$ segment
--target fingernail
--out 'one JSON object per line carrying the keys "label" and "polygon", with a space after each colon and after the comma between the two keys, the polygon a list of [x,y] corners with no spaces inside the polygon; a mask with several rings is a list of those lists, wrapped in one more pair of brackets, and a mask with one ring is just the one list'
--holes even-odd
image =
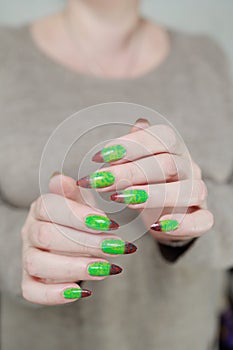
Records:
{"label": "fingernail", "polygon": [[111,254],[129,254],[134,253],[137,249],[137,247],[133,244],[129,242],[126,242],[122,240],[114,239],[107,239],[102,242],[101,248],[104,253]]}
{"label": "fingernail", "polygon": [[153,224],[152,224],[150,228],[155,231],[163,232],[167,232],[174,231],[179,227],[179,224],[177,220],[162,220],[157,222]]}
{"label": "fingernail", "polygon": [[92,229],[97,230],[103,231],[114,230],[118,229],[119,225],[113,220],[105,216],[97,215],[90,215],[85,218],[85,222],[86,226]]}
{"label": "fingernail", "polygon": [[124,191],[117,192],[111,195],[111,200],[121,203],[132,204],[137,204],[146,202],[148,198],[148,195],[146,191],[144,190],[122,190]]}
{"label": "fingernail", "polygon": [[61,172],[57,171],[56,171],[53,173],[52,174],[50,177],[50,179],[54,177],[55,176],[62,174]]}
{"label": "fingernail", "polygon": [[110,172],[106,171],[100,171],[102,172],[98,172],[92,173],[92,174],[82,178],[81,179],[77,181],[77,185],[82,187],[89,188],[100,188],[107,187],[113,184],[115,180],[115,179],[114,175]]}
{"label": "fingernail", "polygon": [[90,290],[78,288],[68,288],[70,289],[66,289],[63,293],[64,298],[67,299],[78,299],[87,297],[91,295],[93,293]]}
{"label": "fingernail", "polygon": [[126,148],[121,145],[115,145],[107,147],[106,147],[102,149],[102,150],[98,152],[93,156],[92,160],[99,163],[106,162],[110,162],[115,161],[121,159],[125,156],[126,152]]}
{"label": "fingernail", "polygon": [[99,261],[101,262],[95,262],[89,265],[88,268],[88,273],[92,276],[105,276],[119,274],[122,270],[122,268],[114,264],[110,264],[109,262],[105,262]]}
{"label": "fingernail", "polygon": [[138,118],[135,123],[135,124],[138,123],[142,123],[149,124],[149,121],[145,118]]}

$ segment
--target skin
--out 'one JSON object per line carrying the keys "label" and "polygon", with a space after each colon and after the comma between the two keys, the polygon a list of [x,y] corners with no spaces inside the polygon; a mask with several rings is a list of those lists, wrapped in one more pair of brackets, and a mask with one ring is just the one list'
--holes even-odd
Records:
{"label": "skin", "polygon": [[161,27],[152,22],[140,17],[138,0],[112,0],[108,2],[105,0],[96,1],[90,0],[70,0],[67,4],[64,12],[60,12],[54,15],[41,19],[33,24],[31,28],[31,33],[36,45],[48,56],[53,60],[71,70],[75,72],[80,72],[104,78],[117,78],[136,77],[141,75],[160,65],[170,52],[170,44],[167,32]]}
{"label": "skin", "polygon": [[[169,41],[166,32],[158,26],[139,17],[139,2],[135,0],[72,0],[66,5],[67,17],[76,40],[76,45],[71,41],[64,28],[63,15],[59,13],[41,20],[33,24],[31,30],[34,41],[43,52],[53,60],[74,71],[92,74],[109,78],[136,77],[159,65],[169,53]],[[50,180],[48,193],[40,197],[32,203],[25,223],[21,231],[23,245],[22,256],[23,263],[22,292],[25,299],[34,303],[52,305],[73,302],[73,299],[64,298],[64,291],[79,287],[77,280],[99,280],[110,277],[104,276],[91,276],[88,272],[89,265],[98,262],[107,263],[110,256],[101,249],[104,239],[121,239],[117,234],[117,230],[112,234],[91,229],[85,225],[85,216],[90,215],[106,215],[102,211],[91,208],[85,204],[75,180],[65,175],[56,175]],[[201,170],[192,160],[193,178],[188,171],[188,165],[176,136],[168,126],[150,126],[146,120],[139,120],[127,135],[112,141],[108,146],[119,144],[124,146],[127,151],[127,161],[123,158],[112,163],[105,171],[111,171],[115,177],[115,182],[109,187],[95,190],[105,192],[117,190],[140,189],[148,192],[148,200],[143,203],[128,205],[133,209],[143,209],[142,217],[147,228],[158,220],[178,219],[179,227],[172,233],[150,231],[159,242],[169,242],[173,240],[187,240],[201,236],[213,226],[213,216],[206,208],[205,202],[207,195],[206,187],[201,178]],[[104,71],[98,70],[90,71],[93,56],[106,67]],[[121,189],[117,183],[124,177],[131,186]],[[132,58],[140,47],[142,54],[137,62],[132,65]],[[183,193],[175,202],[174,199],[181,189]],[[83,42],[85,45],[85,54],[82,55]],[[179,216],[186,207],[181,221]],[[135,142],[140,146],[135,148]],[[165,190],[167,195],[164,199]]]}

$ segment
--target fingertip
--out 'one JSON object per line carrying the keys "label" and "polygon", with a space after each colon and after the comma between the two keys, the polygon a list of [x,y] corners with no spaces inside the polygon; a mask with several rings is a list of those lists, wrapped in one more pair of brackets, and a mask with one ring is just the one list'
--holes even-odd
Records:
{"label": "fingertip", "polygon": [[56,171],[55,172],[54,171],[50,177],[50,180],[54,177],[63,173],[60,173],[62,172]]}
{"label": "fingertip", "polygon": [[64,196],[68,198],[72,198],[74,197],[73,193],[75,192],[77,188],[76,183],[74,179],[62,173],[56,173],[55,175],[50,178],[49,187],[50,192],[56,194],[58,194]]}
{"label": "fingertip", "polygon": [[149,119],[143,118],[138,118],[135,123],[135,124],[139,124],[150,125],[149,121],[147,120]]}
{"label": "fingertip", "polygon": [[150,125],[149,121],[145,118],[138,118],[135,123],[132,127],[130,133],[133,133],[137,131],[143,130],[149,127]]}

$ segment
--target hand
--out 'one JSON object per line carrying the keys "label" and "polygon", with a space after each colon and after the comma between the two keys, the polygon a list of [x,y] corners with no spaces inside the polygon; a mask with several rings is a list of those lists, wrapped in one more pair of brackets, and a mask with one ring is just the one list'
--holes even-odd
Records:
{"label": "hand", "polygon": [[21,233],[23,242],[23,267],[22,292],[25,299],[33,303],[50,305],[70,302],[90,295],[92,291],[81,289],[76,281],[85,280],[101,280],[111,275],[120,273],[122,269],[118,266],[108,262],[107,257],[119,254],[126,254],[136,252],[136,247],[132,244],[124,241],[115,235],[102,232],[118,228],[117,223],[108,218],[102,211],[94,209],[85,204],[80,194],[80,190],[72,178],[62,175],[56,175],[50,181],[50,189],[51,193],[45,194],[32,203],[28,216]]}
{"label": "hand", "polygon": [[201,170],[194,161],[187,157],[187,153],[173,129],[165,125],[155,125],[150,127],[146,120],[139,120],[129,134],[112,141],[93,157],[93,161],[110,163],[110,166],[96,172],[77,181],[78,186],[91,187],[101,192],[117,191],[110,198],[116,202],[125,203],[132,209],[139,209],[146,227],[159,242],[166,243],[179,240],[185,241],[201,235],[208,231],[213,226],[213,215],[206,208],[207,190],[201,176]]}

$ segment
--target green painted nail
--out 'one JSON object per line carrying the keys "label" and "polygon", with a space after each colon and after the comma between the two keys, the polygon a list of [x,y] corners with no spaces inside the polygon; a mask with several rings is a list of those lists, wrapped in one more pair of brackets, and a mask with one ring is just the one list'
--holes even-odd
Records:
{"label": "green painted nail", "polygon": [[88,273],[92,276],[106,276],[110,274],[110,272],[111,264],[107,262],[97,262],[90,264],[88,267]]}
{"label": "green painted nail", "polygon": [[119,274],[122,270],[123,269],[114,264],[112,264],[108,262],[99,261],[93,263],[88,266],[88,273],[92,276],[105,276]]}
{"label": "green painted nail", "polygon": [[101,150],[101,151],[97,153],[93,156],[92,160],[96,162],[110,162],[115,161],[121,159],[125,156],[126,152],[126,148],[121,145],[114,145],[112,146],[106,147]]}
{"label": "green painted nail", "polygon": [[103,231],[114,230],[118,228],[119,226],[115,221],[105,216],[97,215],[90,215],[85,218],[85,222],[86,226],[92,229],[97,230]]}
{"label": "green painted nail", "polygon": [[90,290],[78,288],[67,288],[63,293],[64,298],[67,299],[78,299],[90,296],[93,293]]}
{"label": "green painted nail", "polygon": [[155,223],[151,225],[151,229],[156,231],[165,232],[175,231],[179,226],[179,224],[177,220],[162,220],[160,221]]}
{"label": "green painted nail", "polygon": [[122,241],[124,240],[116,239],[107,239],[102,242],[101,248],[104,253],[111,254],[130,254],[134,253],[137,249],[137,248],[133,243]]}
{"label": "green painted nail", "polygon": [[77,184],[82,187],[91,188],[100,188],[107,187],[111,185],[115,182],[115,178],[113,174],[111,172],[107,171],[99,171],[101,172],[96,172],[91,174],[91,175],[84,177],[77,181]]}
{"label": "green painted nail", "polygon": [[111,239],[107,239],[102,242],[101,248],[104,253],[113,254],[124,254],[125,248],[125,243],[123,240]]}
{"label": "green painted nail", "polygon": [[117,202],[129,204],[137,204],[146,202],[148,198],[148,195],[146,191],[144,190],[140,190],[134,189],[136,190],[125,190],[115,193],[112,196],[111,194],[111,199]]}

